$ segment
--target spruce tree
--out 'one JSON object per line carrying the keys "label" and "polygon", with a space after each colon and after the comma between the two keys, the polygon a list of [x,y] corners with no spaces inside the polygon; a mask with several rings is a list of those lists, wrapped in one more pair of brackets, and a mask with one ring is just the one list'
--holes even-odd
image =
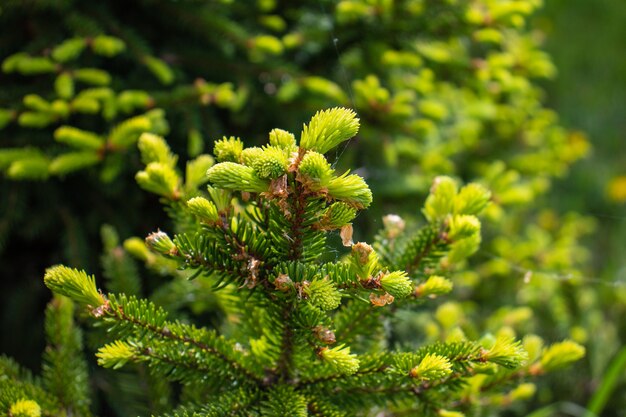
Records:
{"label": "spruce tree", "polygon": [[[522,342],[504,334],[472,341],[458,334],[444,342],[406,349],[393,343],[394,314],[405,309],[419,308],[451,290],[453,283],[445,276],[477,250],[480,243],[480,214],[490,202],[490,192],[476,183],[460,187],[451,177],[437,177],[423,206],[424,224],[418,231],[409,233],[401,217],[388,215],[374,245],[353,241],[352,221],[373,202],[371,190],[359,175],[336,171],[323,155],[355,135],[360,125],[355,113],[340,107],[318,112],[303,129],[298,142],[290,132],[275,128],[269,135],[269,145],[245,148],[239,138],[226,137],[214,144],[215,160],[205,154],[187,164],[184,179],[176,167],[177,159],[163,138],[145,132],[138,144],[146,168],[136,175],[139,186],[161,196],[180,230],[172,237],[160,230],[146,237],[146,246],[187,273],[187,279],[208,282],[226,317],[215,329],[173,318],[158,304],[129,294],[99,292],[94,276],[63,265],[47,269],[44,281],[70,316],[72,302],[89,315],[91,321],[107,331],[108,341],[96,353],[100,366],[116,369],[128,366],[145,366],[152,376],[175,383],[181,391],[172,409],[161,415],[178,416],[276,416],[433,415],[444,416],[479,415],[481,407],[499,403],[503,395],[510,401],[526,397],[532,389],[522,382],[528,377],[556,369],[580,358],[585,349],[568,341],[542,349],[539,337],[528,337]],[[85,408],[83,366],[71,366],[61,347],[59,354],[50,353],[42,381],[23,374],[7,358],[1,381],[12,389],[0,392],[0,403],[10,416],[88,414]],[[51,330],[47,336],[63,345],[63,337]],[[333,238],[346,249],[331,251]],[[62,319],[50,317],[51,329]],[[46,377],[56,368],[59,378]]]}

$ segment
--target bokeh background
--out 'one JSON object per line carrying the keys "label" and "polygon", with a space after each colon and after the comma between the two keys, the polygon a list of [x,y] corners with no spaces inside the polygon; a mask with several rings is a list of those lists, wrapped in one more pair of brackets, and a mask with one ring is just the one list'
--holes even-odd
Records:
{"label": "bokeh background", "polygon": [[[544,91],[544,104],[558,113],[561,125],[588,139],[592,147],[588,155],[572,165],[567,173],[555,177],[551,190],[532,204],[553,210],[555,215],[571,219],[569,228],[593,229],[592,233],[572,232],[575,242],[559,242],[559,249],[576,258],[578,249],[569,254],[568,249],[581,246],[588,249],[565,268],[514,264],[508,273],[516,279],[530,270],[541,280],[559,282],[559,300],[571,304],[569,319],[558,329],[531,329],[546,335],[577,337],[589,350],[581,366],[542,379],[536,396],[524,406],[508,409],[505,415],[564,415],[589,416],[586,406],[604,416],[626,416],[626,403],[622,394],[626,389],[626,321],[622,320],[626,311],[626,95],[626,2],[613,0],[546,0],[544,6],[527,20],[557,69],[557,77],[536,81]],[[102,247],[99,236],[102,212],[124,237],[148,234],[155,225],[167,224],[167,217],[157,209],[158,200],[137,194],[131,173],[109,186],[100,188],[97,173],[90,173],[42,182],[15,182],[1,177],[0,216],[0,332],[0,351],[37,372],[44,346],[42,313],[50,295],[40,282],[44,268],[63,261],[98,272]],[[209,16],[199,16],[213,25],[195,27],[193,18],[184,30],[179,26],[170,34],[160,28],[168,27],[169,12],[177,10],[170,2],[138,2],[112,1],[106,6],[85,7],[92,13],[100,14],[93,20],[112,18],[107,31],[118,31],[141,45],[142,35],[155,44],[155,53],[185,45],[184,62],[211,80],[226,81],[223,69],[205,65],[201,57],[207,44],[220,49],[220,38],[206,40],[218,33],[236,38],[239,34],[225,30],[224,22]],[[71,10],[72,2],[10,1],[0,7],[0,59],[14,53],[21,41],[43,49],[59,43],[71,32],[92,24]],[[344,91],[357,75],[349,70],[356,56],[347,49],[324,48],[334,35],[327,18],[333,9],[334,2],[304,2],[322,18],[305,23],[313,40],[309,56],[294,53],[293,67],[301,65],[314,74],[328,66],[338,68],[332,79]],[[252,91],[250,103],[241,112],[233,111],[238,91],[233,91],[232,103],[199,112],[211,122],[205,130],[251,137],[277,125],[298,132],[298,116],[311,110],[296,107],[300,104],[266,109],[267,117],[253,126],[246,125],[260,105]],[[271,94],[280,68],[252,57],[249,72],[260,71],[260,82],[254,87]],[[145,75],[124,61],[106,67],[140,88],[149,88]],[[187,136],[181,127],[194,123],[185,112],[185,90],[174,97],[183,101],[180,111],[166,115],[173,129],[170,136]],[[23,83],[18,76],[1,74],[0,85],[15,85],[19,91],[0,92],[0,103],[4,106],[13,96],[32,91],[36,84]],[[346,163],[377,158],[348,150],[342,156]],[[91,191],[81,199],[69,200],[70,190],[83,188],[87,180]],[[17,128],[2,130],[0,147],[9,146]],[[372,209],[379,215],[394,206],[392,193],[386,203]],[[28,143],[46,143],[49,133],[33,133]],[[225,68],[241,80],[249,76],[239,68]],[[332,91],[316,101],[320,106],[332,101]],[[570,266],[577,267],[575,284],[569,286]],[[446,22],[434,19],[432,30],[444,30]],[[414,194],[421,195],[428,184],[418,183]],[[488,248],[477,257],[500,256]],[[24,199],[15,197],[27,186],[29,195]],[[176,58],[158,55],[170,63],[176,68]],[[487,297],[469,285],[467,293]],[[177,144],[174,150],[186,153],[185,144]],[[167,105],[175,107],[169,96],[160,99]],[[56,34],[52,38],[38,37],[39,32]],[[63,21],[63,30],[57,30],[56,21]],[[93,197],[99,192],[107,196],[104,200]],[[133,212],[125,212],[119,207],[134,207]],[[35,212],[49,208],[53,215]],[[352,39],[350,32],[337,40]],[[157,12],[144,15],[152,5]],[[318,90],[329,90],[328,85],[318,85]],[[538,217],[549,224],[548,214]],[[474,331],[490,330],[486,324]],[[290,127],[281,123],[281,119],[290,120]],[[158,284],[147,279],[147,288]],[[238,13],[247,6],[240,2]],[[315,47],[325,52],[317,56]],[[116,27],[119,21],[128,26]]]}

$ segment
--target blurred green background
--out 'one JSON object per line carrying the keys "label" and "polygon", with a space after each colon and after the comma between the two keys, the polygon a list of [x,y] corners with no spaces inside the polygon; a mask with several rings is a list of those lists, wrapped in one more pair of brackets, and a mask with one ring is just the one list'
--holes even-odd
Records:
{"label": "blurred green background", "polygon": [[557,78],[546,84],[548,105],[558,112],[564,125],[585,132],[590,138],[594,148],[591,156],[576,164],[567,178],[556,185],[552,201],[563,210],[574,210],[596,217],[600,228],[592,243],[595,255],[595,271],[608,281],[624,280],[626,237],[626,191],[619,179],[626,175],[626,2],[609,0],[548,0],[536,23],[546,34],[545,46],[559,71]]}
{"label": "blurred green background", "polygon": [[[585,279],[599,293],[608,317],[623,336],[626,329],[626,322],[623,317],[626,285],[626,2],[609,0],[548,0],[535,23],[546,35],[545,48],[558,69],[558,77],[545,84],[548,106],[556,110],[565,126],[585,132],[593,146],[591,155],[575,164],[567,177],[555,183],[550,198],[551,204],[562,212],[575,211],[596,218],[597,230],[585,243],[592,249],[592,262]],[[606,392],[607,409],[602,415],[626,415],[626,411],[614,406],[623,395],[626,377],[623,360],[608,361],[617,355],[615,346],[600,343],[590,345],[591,377],[588,391],[596,391],[612,372],[617,384],[612,393]],[[594,331],[601,336],[605,329],[601,326]],[[578,410],[570,410],[566,415],[574,415]],[[614,338],[614,334],[601,337]]]}
{"label": "blurred green background", "polygon": [[[550,385],[555,380],[575,377],[577,381],[585,381],[584,398],[570,398],[571,401],[584,406],[593,393],[614,374],[613,384],[604,390],[607,402],[602,416],[625,416],[623,393],[626,388],[626,373],[621,362],[613,360],[618,353],[620,340],[626,340],[626,322],[623,318],[626,308],[626,26],[626,0],[546,0],[543,9],[533,18],[534,26],[545,35],[544,49],[549,53],[558,71],[558,77],[541,83],[546,92],[546,105],[558,112],[562,126],[587,134],[593,147],[591,155],[574,164],[565,178],[556,180],[547,198],[550,206],[562,213],[575,211],[594,218],[597,223],[597,231],[584,242],[591,249],[592,262],[583,273],[584,283],[595,290],[604,315],[589,332],[587,364],[547,378],[545,384]],[[49,240],[43,240],[28,253],[20,249],[21,241],[10,242],[2,255],[21,265],[20,277],[7,277],[14,282],[19,281],[21,297],[0,297],[3,304],[0,328],[8,335],[20,335],[14,340],[3,337],[0,352],[13,356],[20,362],[33,369],[39,367],[39,354],[44,345],[42,333],[21,335],[22,323],[30,323],[31,328],[42,328],[41,315],[31,307],[34,303],[42,310],[50,295],[41,283],[42,269],[59,260],[52,255],[56,249],[49,245]],[[244,123],[222,110],[209,110],[227,123],[209,127],[219,132],[237,132]],[[535,417],[557,415],[583,415],[580,409],[566,405],[553,405],[538,411]],[[307,64],[314,71],[328,64],[325,60],[348,61],[355,57],[332,54]],[[273,127],[298,128],[280,125],[279,118],[293,119],[282,113],[271,112],[273,120],[262,121]],[[32,184],[35,195],[49,187],[59,187],[58,181]],[[136,195],[135,205],[155,205],[157,201]],[[341,88],[346,88],[352,80],[345,79],[345,74],[339,74],[334,78]],[[69,188],[84,178],[68,177],[64,184]],[[76,219],[66,218],[67,227],[82,228]],[[40,39],[41,46],[59,42],[63,39]],[[601,320],[610,320],[613,325],[607,335]],[[327,27],[323,27],[320,43],[327,42]],[[89,219],[92,231],[98,229],[97,219]],[[550,403],[552,398],[541,398],[541,392],[536,403]],[[151,225],[164,223],[162,217],[148,221]],[[151,16],[162,24],[168,16]],[[250,126],[249,131],[264,132],[259,126]],[[49,201],[31,201],[36,206],[46,205]],[[117,8],[121,10],[127,6],[118,1]],[[6,188],[17,188],[20,184],[8,184]],[[306,112],[298,107],[291,113]],[[108,210],[116,215],[113,203]],[[37,228],[37,218],[30,221]],[[203,52],[193,49],[190,55]],[[11,243],[17,244],[18,249],[11,248]],[[56,225],[56,229],[62,229],[64,225]],[[133,183],[128,186],[138,191]],[[85,211],[91,202],[85,202]],[[82,242],[73,246],[81,248]],[[9,32],[11,28],[0,29]]]}

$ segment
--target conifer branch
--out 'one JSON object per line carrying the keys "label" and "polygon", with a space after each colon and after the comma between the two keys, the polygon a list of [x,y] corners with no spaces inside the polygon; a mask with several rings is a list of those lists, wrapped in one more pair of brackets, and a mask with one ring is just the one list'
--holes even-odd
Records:
{"label": "conifer branch", "polygon": [[126,314],[122,306],[119,305],[112,311],[114,307],[107,310],[107,317],[113,318],[130,324],[134,327],[139,327],[164,340],[171,340],[179,342],[185,345],[192,345],[221,361],[230,368],[234,375],[243,375],[247,378],[260,384],[262,383],[261,379],[256,375],[252,373],[244,366],[215,347],[195,338],[185,335],[184,332],[199,332],[208,340],[216,340],[216,337],[206,331],[193,328],[190,326],[177,323],[172,323],[164,322],[161,326],[157,326],[149,322],[133,316]]}
{"label": "conifer branch", "polygon": [[[446,242],[444,233],[445,229],[443,225],[439,225],[437,226],[430,226],[422,230],[408,246],[405,253],[410,254],[409,258],[404,265],[404,269],[410,274],[411,274],[423,267],[422,262],[434,253],[442,249]],[[443,255],[434,255],[438,257]]]}
{"label": "conifer branch", "polygon": [[[510,337],[482,338],[480,343],[465,340],[465,335],[455,335],[460,342],[431,344],[409,352],[380,352],[386,337],[387,317],[408,302],[449,292],[453,284],[444,276],[432,275],[419,284],[414,279],[429,272],[426,267],[443,270],[473,254],[480,241],[480,222],[476,216],[487,204],[489,193],[480,186],[469,185],[460,189],[452,178],[438,177],[425,203],[426,226],[414,235],[407,235],[401,218],[387,218],[379,245],[382,257],[366,242],[351,243],[352,222],[358,210],[371,203],[371,192],[361,177],[346,173],[338,177],[322,153],[354,135],[359,124],[352,112],[336,109],[318,114],[304,132],[306,147],[296,145],[295,136],[281,130],[272,130],[269,146],[245,148],[242,140],[233,137],[217,140],[214,151],[217,163],[207,156],[187,165],[187,180],[183,181],[175,167],[177,159],[163,138],[144,134],[139,141],[142,160],[148,167],[138,179],[143,188],[164,196],[179,233],[172,238],[160,231],[147,236],[146,246],[174,265],[196,270],[214,279],[193,283],[209,285],[228,318],[219,324],[221,334],[168,318],[165,310],[146,300],[98,292],[94,278],[62,266],[49,269],[44,280],[53,291],[72,297],[119,337],[98,352],[100,365],[116,369],[129,362],[144,363],[164,379],[182,382],[184,399],[201,403],[213,400],[225,402],[197,408],[186,404],[172,415],[243,415],[247,409],[252,415],[304,417],[310,415],[344,416],[370,413],[375,407],[408,410],[432,411],[459,402],[459,388],[471,380],[476,392],[484,392],[522,375],[545,372],[583,355],[580,346],[565,342],[549,349],[529,367],[524,368],[528,355],[520,343]],[[352,248],[344,259],[323,262],[327,234],[340,229],[343,244]],[[435,316],[447,329],[454,325],[453,311],[444,310]],[[382,246],[384,239],[394,239],[394,253]],[[470,376],[495,372],[494,376],[475,381]],[[206,193],[196,189],[207,181],[212,183]],[[242,400],[229,397],[236,390],[241,390]],[[334,410],[332,402],[341,403],[341,410]],[[145,247],[137,249],[147,258]]]}

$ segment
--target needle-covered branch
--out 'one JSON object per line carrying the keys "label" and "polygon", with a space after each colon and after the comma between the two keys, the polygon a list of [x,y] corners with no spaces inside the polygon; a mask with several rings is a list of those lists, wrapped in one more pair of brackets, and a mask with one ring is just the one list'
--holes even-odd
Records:
{"label": "needle-covered branch", "polygon": [[[122,294],[102,294],[97,288],[93,276],[59,265],[48,270],[44,280],[54,292],[68,296],[85,308],[115,339],[98,349],[98,364],[115,369],[133,364],[147,366],[153,374],[181,385],[184,398],[194,399],[171,415],[252,415],[256,416],[367,415],[378,407],[398,413],[452,409],[469,404],[462,388],[483,374],[484,395],[498,394],[490,386],[502,387],[497,380],[488,380],[487,374],[531,375],[544,372],[580,357],[574,352],[559,361],[551,349],[529,362],[526,348],[508,335],[471,341],[463,337],[406,351],[395,349],[390,337],[391,317],[399,309],[422,305],[430,298],[448,293],[454,285],[446,274],[476,251],[480,242],[480,222],[477,216],[489,204],[490,192],[474,183],[459,188],[453,178],[437,177],[423,211],[427,223],[412,235],[398,216],[388,216],[374,247],[364,242],[352,242],[352,221],[373,199],[365,180],[356,174],[336,173],[323,154],[357,134],[359,123],[354,112],[340,107],[318,112],[304,129],[299,141],[291,133],[277,129],[270,131],[268,146],[247,148],[239,138],[229,137],[215,142],[215,159],[205,154],[188,164],[184,179],[177,169],[177,159],[163,138],[144,133],[138,144],[146,169],[136,177],[142,188],[162,196],[180,231],[171,236],[160,230],[146,237],[149,250],[190,273],[189,278],[206,281],[228,308],[229,317],[215,331],[170,319],[164,309],[149,301]],[[329,256],[329,234],[341,235],[345,257]],[[219,406],[210,403],[211,398],[223,400]],[[232,401],[233,395],[242,395],[241,401]],[[206,192],[199,188],[209,181]]]}

